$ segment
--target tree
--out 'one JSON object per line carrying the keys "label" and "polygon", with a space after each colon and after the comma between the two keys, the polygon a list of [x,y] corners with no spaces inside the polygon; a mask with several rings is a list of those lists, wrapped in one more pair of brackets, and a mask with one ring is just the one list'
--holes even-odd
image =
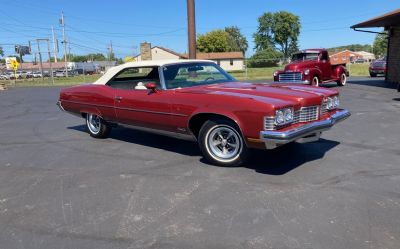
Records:
{"label": "tree", "polygon": [[388,35],[386,34],[377,34],[374,41],[373,46],[373,53],[375,54],[376,58],[381,58],[387,55],[388,39]]}
{"label": "tree", "polygon": [[4,56],[4,52],[2,47],[0,45],[0,56]]}
{"label": "tree", "polygon": [[231,36],[224,30],[218,29],[219,30],[214,30],[207,33],[203,35],[199,35],[198,39],[197,40],[197,49],[201,52],[209,53],[210,52],[227,52],[235,50],[232,46],[233,44]]}
{"label": "tree", "polygon": [[266,49],[257,51],[248,61],[248,67],[268,67],[277,66],[280,61],[282,60],[283,56],[283,54],[279,51],[272,47],[267,47]]}
{"label": "tree", "polygon": [[227,32],[231,38],[230,40],[232,51],[240,51],[244,53],[242,54],[245,54],[248,48],[248,42],[245,36],[241,33],[239,28],[236,26],[225,27],[225,32]]}
{"label": "tree", "polygon": [[259,26],[257,31],[254,35],[255,44],[258,51],[267,49],[270,47],[274,47],[280,50],[286,60],[291,54],[298,50],[297,42],[301,27],[299,17],[291,13],[284,11],[274,13],[268,12],[264,14],[258,18]]}

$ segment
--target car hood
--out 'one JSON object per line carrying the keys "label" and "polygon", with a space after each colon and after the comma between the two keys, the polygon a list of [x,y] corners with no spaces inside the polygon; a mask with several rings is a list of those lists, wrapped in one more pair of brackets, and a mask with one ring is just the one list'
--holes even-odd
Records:
{"label": "car hood", "polygon": [[293,105],[298,107],[305,106],[320,105],[324,97],[330,96],[338,94],[336,90],[293,84],[272,84],[254,83],[232,82],[224,83],[178,89],[175,90],[180,93],[203,94],[238,97],[239,98],[249,98],[257,101],[266,102],[277,105]]}
{"label": "car hood", "polygon": [[310,68],[316,66],[318,62],[317,61],[313,61],[309,60],[310,61],[296,61],[289,64],[285,66],[284,70],[285,72],[290,71],[297,72],[302,70],[303,69]]}

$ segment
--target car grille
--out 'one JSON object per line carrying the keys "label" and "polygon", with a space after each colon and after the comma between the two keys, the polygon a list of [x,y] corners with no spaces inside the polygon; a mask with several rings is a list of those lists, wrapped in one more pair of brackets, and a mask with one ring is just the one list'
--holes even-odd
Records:
{"label": "car grille", "polygon": [[276,129],[275,122],[275,117],[265,117],[264,122],[264,130],[274,130]]}
{"label": "car grille", "polygon": [[279,74],[279,81],[290,82],[294,82],[301,81],[302,79],[302,74],[299,72],[296,72],[292,73],[285,73]]}
{"label": "car grille", "polygon": [[[309,107],[303,107],[299,110],[294,112],[293,124],[296,123],[309,122],[314,121],[319,119],[319,114],[320,106],[311,106]],[[264,130],[276,130],[275,117],[265,117],[264,120]],[[326,108],[324,108],[324,103],[321,107],[324,111],[320,112],[322,113],[326,113]],[[325,105],[326,107],[326,102]]]}
{"label": "car grille", "polygon": [[327,111],[327,101],[323,101],[321,107],[321,116],[325,114]]}
{"label": "car grille", "polygon": [[294,117],[294,123],[304,122],[308,122],[318,120],[318,114],[319,106],[311,106],[309,107],[303,107],[299,110],[295,112]]}

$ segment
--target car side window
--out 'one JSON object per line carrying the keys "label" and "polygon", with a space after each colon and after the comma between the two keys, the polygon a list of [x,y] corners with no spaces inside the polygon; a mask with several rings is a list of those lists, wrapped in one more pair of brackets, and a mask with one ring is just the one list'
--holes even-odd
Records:
{"label": "car side window", "polygon": [[135,67],[133,68],[126,68],[122,70],[113,77],[106,85],[110,86],[110,87],[118,89],[131,90],[146,90],[146,83],[155,83],[158,88],[161,88],[159,75],[158,71],[158,67]]}

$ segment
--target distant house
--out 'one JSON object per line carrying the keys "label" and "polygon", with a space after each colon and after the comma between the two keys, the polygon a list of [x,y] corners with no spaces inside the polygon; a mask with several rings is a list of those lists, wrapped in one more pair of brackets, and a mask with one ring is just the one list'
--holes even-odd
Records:
{"label": "distant house", "polygon": [[[235,71],[244,70],[244,56],[242,52],[220,52],[218,53],[197,53],[196,58],[199,59],[211,60],[216,62],[219,65],[225,70],[228,71]],[[189,57],[186,54],[185,57]]]}
{"label": "distant house", "polygon": [[346,50],[330,55],[330,59],[332,64],[347,64],[355,61],[358,59],[363,59],[362,55],[352,51],[348,50]]}
{"label": "distant house", "polygon": [[374,54],[369,52],[363,51],[357,51],[356,53],[362,56],[363,59],[369,62],[371,62],[376,59]]}
{"label": "distant house", "polygon": [[[223,52],[219,53],[197,53],[196,57],[199,59],[210,60],[214,61],[224,69],[224,70],[229,71],[244,70],[244,56],[242,52]],[[151,44],[146,42],[141,44],[141,53],[135,56],[134,57],[135,61],[150,60],[180,59],[188,59],[188,54],[181,54],[166,48],[158,46],[151,47]]]}

